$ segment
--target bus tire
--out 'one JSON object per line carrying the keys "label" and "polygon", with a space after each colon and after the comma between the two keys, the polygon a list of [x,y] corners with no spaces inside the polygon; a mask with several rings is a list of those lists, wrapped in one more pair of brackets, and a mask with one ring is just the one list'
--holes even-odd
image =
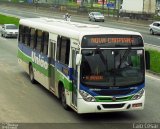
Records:
{"label": "bus tire", "polygon": [[33,68],[31,64],[29,66],[29,74],[30,80],[32,84],[35,84],[36,80],[35,82],[34,75]]}
{"label": "bus tire", "polygon": [[61,101],[62,105],[65,110],[69,110],[69,106],[67,105],[66,100],[65,90],[64,86],[61,86],[60,90],[61,88],[60,94],[61,94],[60,98],[61,96]]}

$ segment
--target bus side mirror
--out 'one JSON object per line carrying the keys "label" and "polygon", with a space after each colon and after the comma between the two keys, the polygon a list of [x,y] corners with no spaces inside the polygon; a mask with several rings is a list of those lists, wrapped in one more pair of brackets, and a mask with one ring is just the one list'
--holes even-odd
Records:
{"label": "bus side mirror", "polygon": [[150,70],[150,55],[149,51],[145,51],[145,61],[147,71],[149,68]]}
{"label": "bus side mirror", "polygon": [[76,57],[76,65],[80,65],[81,64],[82,56],[81,54],[77,54]]}

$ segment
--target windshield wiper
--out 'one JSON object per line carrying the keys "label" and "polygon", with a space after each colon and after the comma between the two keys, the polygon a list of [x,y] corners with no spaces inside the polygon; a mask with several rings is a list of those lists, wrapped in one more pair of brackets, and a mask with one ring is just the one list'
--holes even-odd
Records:
{"label": "windshield wiper", "polygon": [[121,59],[120,57],[120,63],[117,68],[119,69],[121,66],[123,62],[124,64],[124,62],[128,56],[131,50],[131,47],[129,47],[125,52],[122,57]]}

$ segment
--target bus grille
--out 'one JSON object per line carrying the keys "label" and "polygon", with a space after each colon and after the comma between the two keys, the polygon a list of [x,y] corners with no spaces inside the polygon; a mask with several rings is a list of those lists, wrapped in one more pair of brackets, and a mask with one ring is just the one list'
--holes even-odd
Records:
{"label": "bus grille", "polygon": [[114,89],[115,90],[107,90],[95,91],[98,95],[109,96],[123,95],[125,95],[129,94],[135,90],[133,89],[132,89],[118,90]]}
{"label": "bus grille", "polygon": [[121,108],[126,104],[123,103],[121,104],[102,104],[103,108]]}

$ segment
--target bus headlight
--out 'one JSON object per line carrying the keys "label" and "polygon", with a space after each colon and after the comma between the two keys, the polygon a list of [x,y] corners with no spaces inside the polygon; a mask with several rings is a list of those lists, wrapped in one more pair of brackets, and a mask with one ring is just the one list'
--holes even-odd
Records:
{"label": "bus headlight", "polygon": [[95,102],[96,101],[95,98],[86,92],[82,90],[79,91],[84,100],[88,102]]}
{"label": "bus headlight", "polygon": [[144,92],[144,89],[142,89],[132,97],[132,100],[136,100],[141,98]]}

